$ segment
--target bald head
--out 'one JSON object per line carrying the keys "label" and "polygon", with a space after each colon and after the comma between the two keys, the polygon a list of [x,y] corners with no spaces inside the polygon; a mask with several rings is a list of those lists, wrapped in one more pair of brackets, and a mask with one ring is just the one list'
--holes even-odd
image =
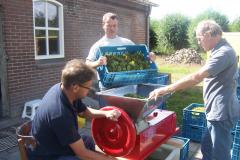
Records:
{"label": "bald head", "polygon": [[211,20],[205,20],[198,23],[196,30],[196,37],[199,45],[206,51],[208,51],[214,48],[218,42],[222,39],[222,30],[220,26],[215,21]]}
{"label": "bald head", "polygon": [[215,21],[211,20],[203,20],[205,21],[201,21],[197,26],[196,33],[201,34],[210,33],[211,36],[214,37],[218,35],[222,36],[222,32],[223,32],[219,24],[218,25]]}

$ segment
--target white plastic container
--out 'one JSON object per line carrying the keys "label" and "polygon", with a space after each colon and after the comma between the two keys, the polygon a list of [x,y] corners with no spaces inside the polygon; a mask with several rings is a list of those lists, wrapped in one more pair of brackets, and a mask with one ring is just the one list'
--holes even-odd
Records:
{"label": "white plastic container", "polygon": [[185,143],[184,140],[179,139],[175,138],[171,138],[165,143],[171,145],[177,148],[182,148]]}
{"label": "white plastic container", "polygon": [[157,149],[156,150],[156,151],[151,154],[146,160],[179,160],[179,156],[180,154],[179,149],[175,147],[168,144],[163,144]]}
{"label": "white plastic container", "polygon": [[172,146],[178,149],[180,153],[180,159],[178,160],[187,160],[188,158],[189,147],[189,143],[190,139],[182,137],[173,137],[171,138],[165,143]]}

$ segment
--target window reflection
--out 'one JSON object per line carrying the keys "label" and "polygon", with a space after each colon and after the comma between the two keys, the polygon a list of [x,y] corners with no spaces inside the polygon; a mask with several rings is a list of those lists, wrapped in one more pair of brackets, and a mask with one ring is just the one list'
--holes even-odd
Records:
{"label": "window reflection", "polygon": [[51,27],[58,27],[58,10],[57,6],[54,5],[50,3],[49,2],[47,7],[48,11],[48,26]]}
{"label": "window reflection", "polygon": [[45,27],[45,3],[39,2],[35,2],[34,5],[34,10],[35,22],[35,26],[44,27]]}
{"label": "window reflection", "polygon": [[57,31],[49,31],[49,53],[50,55],[59,54],[59,32]]}
{"label": "window reflection", "polygon": [[35,35],[36,45],[36,49],[37,55],[46,55],[46,34],[45,30],[36,30],[35,33],[36,37]]}

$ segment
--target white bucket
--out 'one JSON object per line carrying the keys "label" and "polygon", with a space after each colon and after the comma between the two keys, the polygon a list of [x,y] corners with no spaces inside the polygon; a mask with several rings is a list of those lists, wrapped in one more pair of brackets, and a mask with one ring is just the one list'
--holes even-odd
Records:
{"label": "white bucket", "polygon": [[168,144],[163,144],[150,155],[146,160],[179,160],[180,152],[178,151],[181,151],[177,148]]}

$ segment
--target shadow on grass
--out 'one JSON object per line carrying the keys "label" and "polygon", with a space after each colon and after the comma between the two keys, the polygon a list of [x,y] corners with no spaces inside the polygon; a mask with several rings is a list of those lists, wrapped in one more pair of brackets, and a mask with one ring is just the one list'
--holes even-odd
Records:
{"label": "shadow on grass", "polygon": [[175,92],[167,101],[166,104],[166,109],[172,111],[176,112],[177,118],[177,124],[180,128],[182,125],[183,113],[183,109],[190,105],[192,103],[203,103],[202,88],[202,86],[194,86],[194,87],[187,89],[187,90]]}

